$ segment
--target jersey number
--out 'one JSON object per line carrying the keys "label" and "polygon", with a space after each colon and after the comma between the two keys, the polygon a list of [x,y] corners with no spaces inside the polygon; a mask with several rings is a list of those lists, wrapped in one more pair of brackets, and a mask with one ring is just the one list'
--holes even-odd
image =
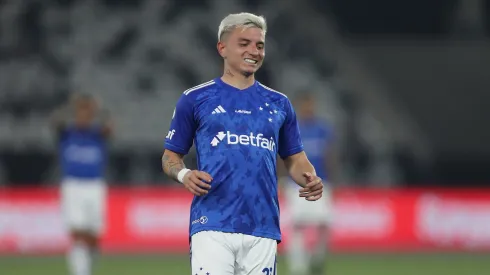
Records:
{"label": "jersey number", "polygon": [[264,268],[262,271],[263,274],[269,275],[273,275],[273,268],[271,267],[269,268]]}

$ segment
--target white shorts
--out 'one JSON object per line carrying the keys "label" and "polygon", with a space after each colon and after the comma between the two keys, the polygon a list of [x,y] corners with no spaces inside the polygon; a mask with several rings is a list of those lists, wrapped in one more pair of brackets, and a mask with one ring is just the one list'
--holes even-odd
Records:
{"label": "white shorts", "polygon": [[299,197],[299,191],[300,187],[294,182],[287,182],[288,185],[285,192],[286,197],[287,207],[291,216],[291,221],[293,225],[328,225],[332,220],[332,195],[327,183],[324,183],[324,186],[322,198],[316,201],[308,201],[301,197]]}
{"label": "white shorts", "polygon": [[68,179],[63,180],[61,187],[61,204],[63,219],[68,230],[73,230],[88,231],[100,236],[104,229],[106,201],[106,196],[107,188],[105,183],[101,180],[89,180],[68,178]]}
{"label": "white shorts", "polygon": [[227,233],[212,231],[204,231],[194,234],[191,238],[191,262],[192,274],[227,275],[276,275],[276,263],[277,241],[272,239],[263,238],[237,233]]}

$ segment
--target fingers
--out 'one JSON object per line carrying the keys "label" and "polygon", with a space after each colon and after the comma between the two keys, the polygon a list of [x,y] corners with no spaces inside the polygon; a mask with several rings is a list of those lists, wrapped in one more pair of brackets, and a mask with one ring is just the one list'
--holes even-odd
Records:
{"label": "fingers", "polygon": [[195,174],[195,179],[193,182],[198,186],[208,190],[211,188],[211,185],[209,184],[212,180],[212,178],[208,173],[200,171],[196,171]]}
{"label": "fingers", "polygon": [[211,185],[210,185],[206,183],[201,180],[197,179],[196,182],[194,182],[196,186],[197,186],[203,189],[207,190],[211,189]]}
{"label": "fingers", "polygon": [[207,173],[202,171],[196,171],[196,175],[198,178],[207,182],[211,182],[213,180],[211,176]]}
{"label": "fingers", "polygon": [[198,196],[204,195],[208,193],[208,191],[206,189],[199,187],[197,183],[193,181],[188,185],[188,189],[191,191],[195,191],[192,193],[196,192]]}
{"label": "fingers", "polygon": [[323,185],[321,184],[322,180],[322,179],[318,177],[317,177],[311,181],[307,183],[306,188],[311,188],[318,185]]}
{"label": "fingers", "polygon": [[[322,195],[323,190],[323,186],[321,178],[315,176],[311,176],[312,180],[310,182],[309,181],[305,187],[300,189],[299,192],[300,192],[299,197],[303,197],[307,199],[306,200],[310,201],[314,201],[319,199]],[[304,175],[307,176],[308,172],[305,172]]]}
{"label": "fingers", "polygon": [[309,192],[300,193],[299,197],[305,197],[307,198],[313,196],[321,195],[323,191],[324,190],[320,189],[318,190],[317,190]]}
{"label": "fingers", "polygon": [[210,189],[210,185],[203,182],[200,179],[193,175],[189,178],[190,182],[190,187],[194,190],[201,194],[206,194],[209,192],[206,190]]}
{"label": "fingers", "polygon": [[299,189],[300,193],[309,192],[321,189],[323,189],[323,185],[321,180],[319,177],[311,182],[307,183],[307,185],[303,188]]}
{"label": "fingers", "polygon": [[197,175],[194,174],[190,176],[189,179],[193,184],[199,187],[201,187],[205,189],[209,189],[212,187],[207,183],[206,183],[200,179]]}
{"label": "fingers", "polygon": [[211,188],[211,185],[205,182],[211,182],[212,178],[208,173],[200,171],[192,171],[187,178],[185,182],[186,188],[192,193],[197,196],[199,196],[207,194],[209,189]]}
{"label": "fingers", "polygon": [[196,191],[192,188],[190,186],[186,186],[186,189],[190,191],[193,195],[197,196],[201,196],[201,194],[197,191]]}
{"label": "fingers", "polygon": [[314,196],[311,196],[306,198],[307,201],[314,201],[319,200],[322,196],[322,194]]}

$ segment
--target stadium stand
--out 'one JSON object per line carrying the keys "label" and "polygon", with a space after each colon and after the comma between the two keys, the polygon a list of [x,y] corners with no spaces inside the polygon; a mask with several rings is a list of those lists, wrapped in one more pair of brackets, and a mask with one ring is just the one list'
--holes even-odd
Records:
{"label": "stadium stand", "polygon": [[[117,122],[117,136],[113,142],[109,178],[116,182],[155,182],[163,179],[158,161],[175,103],[184,89],[206,81],[221,74],[221,62],[215,50],[217,24],[225,14],[246,10],[263,14],[268,18],[267,60],[257,77],[263,83],[289,95],[303,89],[314,91],[322,105],[321,114],[337,127],[345,170],[343,174],[345,182],[403,182],[395,151],[411,150],[424,142],[408,138],[415,128],[387,102],[382,103],[383,95],[367,91],[374,85],[357,80],[358,86],[349,85],[351,73],[345,68],[351,55],[340,52],[345,45],[339,44],[335,38],[338,26],[317,19],[327,14],[328,3],[320,4],[313,0],[297,9],[293,0],[286,0],[278,7],[274,1],[214,0],[199,1],[157,0],[139,0],[125,1],[93,0],[89,1],[67,0],[35,1],[3,0],[0,5],[0,142],[4,180],[10,182],[34,181],[39,182],[53,182],[56,178],[53,138],[47,128],[47,114],[73,92],[80,91],[94,93],[110,108]],[[25,177],[9,172],[8,163],[22,154],[38,153],[48,159],[49,167],[35,176]],[[318,34],[318,28],[331,35],[329,40]],[[317,28],[304,28],[314,23]],[[312,12],[311,16],[302,16],[307,12]],[[189,162],[196,162],[191,155]]]}

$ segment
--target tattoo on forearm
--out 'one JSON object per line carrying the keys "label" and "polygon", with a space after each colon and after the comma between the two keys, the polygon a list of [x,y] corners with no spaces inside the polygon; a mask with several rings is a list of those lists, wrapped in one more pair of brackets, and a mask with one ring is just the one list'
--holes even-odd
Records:
{"label": "tattoo on forearm", "polygon": [[177,176],[180,171],[185,168],[185,165],[182,159],[171,158],[170,156],[164,155],[162,158],[162,166],[165,173],[172,178],[176,180],[177,180]]}

